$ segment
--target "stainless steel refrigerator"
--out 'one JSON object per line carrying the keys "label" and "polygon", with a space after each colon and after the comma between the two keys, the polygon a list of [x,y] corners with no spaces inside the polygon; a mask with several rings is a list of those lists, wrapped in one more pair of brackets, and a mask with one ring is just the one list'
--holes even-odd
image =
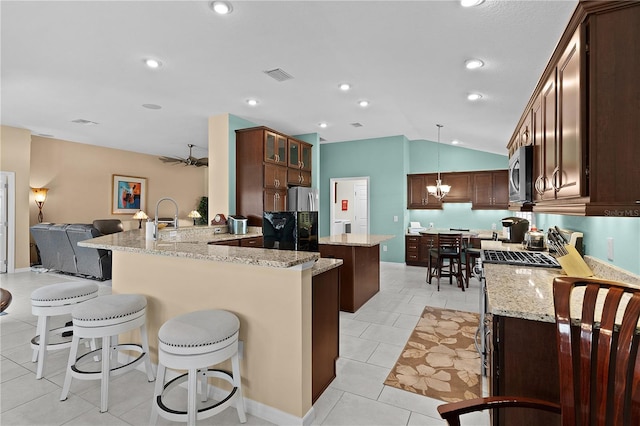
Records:
{"label": "stainless steel refrigerator", "polygon": [[319,195],[317,189],[305,187],[294,187],[288,189],[287,206],[288,211],[319,211]]}

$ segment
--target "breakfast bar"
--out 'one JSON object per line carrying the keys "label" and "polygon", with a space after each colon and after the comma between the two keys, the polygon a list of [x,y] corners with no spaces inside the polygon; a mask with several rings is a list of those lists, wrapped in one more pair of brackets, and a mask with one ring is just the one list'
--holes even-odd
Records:
{"label": "breakfast bar", "polygon": [[[241,366],[244,395],[248,411],[277,424],[300,424],[313,419],[312,400],[312,277],[342,265],[339,259],[319,259],[319,253],[262,249],[210,244],[236,238],[252,238],[257,234],[238,236],[219,234],[212,227],[160,230],[158,241],[146,240],[143,232],[135,230],[108,235],[82,242],[82,246],[112,250],[113,262],[112,293],[138,293],[147,297],[147,325],[153,362],[157,362],[157,334],[160,327],[167,320],[181,314],[204,309],[224,309],[232,312],[240,318]],[[335,313],[337,319],[337,299]]]}

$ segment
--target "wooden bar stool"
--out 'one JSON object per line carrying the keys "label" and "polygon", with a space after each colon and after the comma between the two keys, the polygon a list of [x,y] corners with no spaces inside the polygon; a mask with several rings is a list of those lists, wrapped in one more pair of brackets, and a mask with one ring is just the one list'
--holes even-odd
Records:
{"label": "wooden bar stool", "polygon": [[[181,315],[164,322],[158,333],[158,378],[155,387],[150,424],[156,424],[158,414],[167,420],[185,422],[189,425],[195,425],[197,420],[205,419],[219,413],[234,403],[241,423],[246,423],[246,418],[242,388],[238,352],[239,320],[236,315],[224,310],[202,310]],[[167,407],[163,398],[166,394],[185,380],[187,381],[187,410]],[[208,377],[223,379],[231,385],[231,390],[205,407],[205,403],[209,397]],[[164,384],[167,368],[188,371]],[[231,358],[232,373],[223,370],[208,368]],[[196,402],[198,391],[198,381],[200,381],[200,405]]]}
{"label": "wooden bar stool", "polygon": [[[442,276],[449,277],[450,284],[452,284],[452,278],[455,276],[459,286],[464,292],[464,279],[462,275],[462,233],[438,233],[438,243],[437,247],[430,249],[427,280],[430,285],[434,276],[438,279],[437,290],[440,291],[440,279]],[[444,270],[448,265],[448,271]]]}
{"label": "wooden bar stool", "polygon": [[[72,311],[78,304],[97,297],[99,286],[95,283],[71,282],[44,286],[35,290],[31,294],[31,300],[32,314],[38,317],[36,336],[31,341],[31,346],[33,350],[32,362],[38,362],[36,373],[36,379],[42,379],[48,351],[70,348],[72,340],[64,335],[71,334],[72,328],[69,324],[52,330],[49,329],[51,317],[65,315],[70,315]],[[56,335],[62,337],[54,341]]]}
{"label": "wooden bar stool", "polygon": [[[73,329],[73,336],[66,374],[60,400],[66,400],[70,389],[72,378],[83,380],[101,380],[101,412],[106,412],[108,408],[109,376],[119,375],[135,369],[137,365],[144,362],[149,382],[155,379],[150,360],[146,324],[146,309],[147,301],[144,296],[135,294],[119,294],[102,296],[79,305],[72,310]],[[79,342],[79,338],[102,338],[102,348],[77,357]],[[142,344],[118,344],[118,334],[139,329]],[[101,370],[96,372],[81,369],[86,366],[83,362],[97,351],[101,351]],[[121,350],[140,354],[136,358],[122,365],[118,364],[118,354]]]}

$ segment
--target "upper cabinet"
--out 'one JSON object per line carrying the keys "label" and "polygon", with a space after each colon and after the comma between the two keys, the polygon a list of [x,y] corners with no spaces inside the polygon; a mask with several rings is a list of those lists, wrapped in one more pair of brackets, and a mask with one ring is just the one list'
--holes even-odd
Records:
{"label": "upper cabinet", "polygon": [[472,209],[507,209],[509,201],[508,192],[508,170],[493,170],[495,171],[477,172],[473,173],[473,190]]}
{"label": "upper cabinet", "polygon": [[508,170],[491,170],[478,172],[457,172],[441,173],[442,184],[451,185],[451,190],[443,199],[439,200],[427,192],[426,185],[436,185],[437,173],[423,174],[413,174],[407,175],[407,191],[408,209],[442,209],[442,203],[472,203],[472,209],[508,209]]}
{"label": "upper cabinet", "polygon": [[288,141],[288,177],[287,182],[289,186],[302,186],[311,187],[311,182],[312,147],[312,145],[304,142],[289,138]]}
{"label": "upper cabinet", "polygon": [[427,193],[426,186],[429,185],[435,185],[437,177],[437,174],[421,174],[407,175],[407,186],[408,196],[407,195],[408,204],[407,209],[441,209],[442,207],[441,201]]}
{"label": "upper cabinet", "polygon": [[[511,155],[521,145],[534,145],[534,212],[601,216],[640,217],[640,185],[634,184],[640,181],[640,144],[636,142],[640,129],[640,80],[637,76],[640,62],[640,2],[618,1],[584,2],[580,1],[516,128],[507,149]],[[528,122],[532,136],[527,141],[521,135]]]}
{"label": "upper cabinet", "polygon": [[287,165],[287,137],[270,131],[264,130],[264,161],[266,162],[273,163],[285,166]]}

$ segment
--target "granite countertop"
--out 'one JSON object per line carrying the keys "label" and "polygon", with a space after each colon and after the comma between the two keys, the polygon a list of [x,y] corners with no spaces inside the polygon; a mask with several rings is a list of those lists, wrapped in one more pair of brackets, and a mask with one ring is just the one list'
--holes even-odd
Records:
{"label": "granite countertop", "polygon": [[314,264],[312,268],[312,276],[315,276],[340,266],[344,263],[342,259],[325,258],[319,258]]}
{"label": "granite countertop", "polygon": [[319,253],[311,252],[265,249],[261,248],[241,247],[208,244],[208,242],[224,241],[261,236],[261,233],[250,233],[242,235],[215,233],[215,227],[195,227],[191,228],[165,229],[159,232],[159,240],[146,240],[144,230],[132,230],[103,236],[79,242],[79,246],[119,251],[196,259],[280,268],[287,268],[312,262],[320,258]]}
{"label": "granite countertop", "polygon": [[319,244],[353,246],[370,247],[378,245],[382,242],[394,238],[394,235],[383,235],[361,234],[354,234],[346,233],[344,234],[336,235],[328,237],[323,237],[319,239]]}
{"label": "granite countertop", "polygon": [[[558,276],[565,275],[562,269],[531,267],[525,267],[485,263],[483,266],[485,271],[488,301],[488,312],[494,315],[498,315],[545,322],[555,322],[553,295],[553,279]],[[598,278],[622,282],[630,286],[640,287],[640,277],[615,267],[590,256],[585,256],[585,261]],[[572,311],[579,312],[581,304],[579,300],[580,293],[576,293],[575,302],[576,306]]]}

